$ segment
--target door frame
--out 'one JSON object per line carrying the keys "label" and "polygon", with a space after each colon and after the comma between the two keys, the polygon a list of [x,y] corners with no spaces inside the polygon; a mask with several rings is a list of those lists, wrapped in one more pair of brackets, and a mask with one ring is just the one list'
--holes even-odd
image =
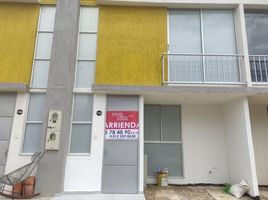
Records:
{"label": "door frame", "polygon": [[[134,95],[110,94],[112,95],[106,94],[106,98],[105,109],[106,107],[105,113],[104,124],[103,122],[104,127],[104,131],[106,131],[106,126],[105,128],[106,120],[106,113],[108,109],[108,96],[137,96],[138,98],[138,112],[139,132],[139,137],[137,143],[137,186],[136,184],[137,190],[137,194],[143,192],[144,190],[144,123],[144,97],[141,95]],[[105,143],[106,145],[105,136],[105,132],[103,135],[103,140],[102,159],[102,163],[101,182],[101,191],[103,194],[103,179],[104,159]]]}

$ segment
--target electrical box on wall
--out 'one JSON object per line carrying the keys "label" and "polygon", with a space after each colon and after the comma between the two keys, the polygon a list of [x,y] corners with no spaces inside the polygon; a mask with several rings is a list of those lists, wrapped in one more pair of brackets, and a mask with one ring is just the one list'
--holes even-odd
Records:
{"label": "electrical box on wall", "polygon": [[59,148],[60,137],[61,127],[62,116],[62,112],[58,110],[50,110],[49,113],[48,117],[48,121],[47,132],[45,149],[48,150],[58,150]]}

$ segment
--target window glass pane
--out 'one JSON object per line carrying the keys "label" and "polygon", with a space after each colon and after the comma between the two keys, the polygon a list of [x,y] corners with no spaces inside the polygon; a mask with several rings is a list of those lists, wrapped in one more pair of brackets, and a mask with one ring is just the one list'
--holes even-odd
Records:
{"label": "window glass pane", "polygon": [[33,153],[39,151],[40,151],[41,141],[42,124],[26,124],[26,128],[24,138],[23,153]]}
{"label": "window glass pane", "polygon": [[42,94],[31,94],[30,97],[28,112],[27,121],[42,121],[44,120],[45,100],[46,95]]}
{"label": "window glass pane", "polygon": [[[200,11],[182,10],[169,10],[169,53],[202,53],[201,40]],[[171,55],[168,60],[169,66],[169,81],[189,81],[198,82],[204,80],[202,75],[203,71],[202,66],[202,57],[198,56],[191,56]]]}
{"label": "window glass pane", "polygon": [[72,128],[71,145],[70,149],[70,153],[90,153],[91,134],[91,125],[72,124]]}
{"label": "window glass pane", "polygon": [[139,107],[139,101],[137,96],[122,96],[118,95],[112,96],[114,95],[109,95],[107,98],[107,111],[138,111]]}
{"label": "window glass pane", "polygon": [[148,169],[147,167],[148,172],[148,176],[155,176],[155,171],[159,168],[163,169],[164,168],[168,168],[169,174],[169,176],[174,176],[181,177],[183,176],[182,161],[182,148],[181,144],[145,144],[144,147],[144,151],[147,156],[148,164]]}
{"label": "window glass pane", "polygon": [[180,107],[178,106],[162,106],[161,110],[162,114],[162,140],[165,141],[181,141],[181,122]]}
{"label": "window glass pane", "polygon": [[49,61],[44,61],[36,60],[35,63],[34,70],[33,74],[32,87],[37,88],[47,88],[48,75],[49,69]]}
{"label": "window glass pane", "polygon": [[233,11],[208,10],[203,10],[202,12],[203,22],[204,44],[204,53],[209,54],[236,54],[236,44],[235,29]]}
{"label": "window glass pane", "polygon": [[[8,141],[4,140],[0,140],[0,145],[1,149],[0,154],[0,174],[1,178],[5,173],[3,172],[5,172],[5,168],[7,157],[5,150],[8,150],[9,146],[9,141],[7,140]],[[2,182],[1,184],[1,188],[3,186]],[[1,189],[2,191],[2,188]]]}
{"label": "window glass pane", "polygon": [[[202,11],[203,17],[204,53],[209,54],[237,54],[236,45],[236,41],[234,20],[233,11],[214,10],[206,10]],[[210,56],[212,57],[205,57],[205,65],[206,81],[212,81],[235,82],[239,81],[239,75],[238,62],[236,57],[216,57]]]}
{"label": "window glass pane", "polygon": [[14,117],[7,117],[3,116],[5,117],[0,116],[0,123],[1,131],[0,140],[5,140],[9,141],[12,126],[13,118]]}
{"label": "window glass pane", "polygon": [[260,12],[246,12],[245,16],[246,18],[246,26],[248,42],[249,52],[252,55],[267,55],[268,53],[268,13],[267,11],[264,11]]}
{"label": "window glass pane", "polygon": [[53,34],[51,33],[39,33],[38,36],[37,47],[36,54],[36,58],[43,59],[50,59],[51,53],[52,42],[52,38]]}
{"label": "window glass pane", "polygon": [[85,121],[90,122],[92,118],[92,105],[93,99],[91,95],[75,95],[74,103],[73,114],[73,121]]}
{"label": "window glass pane", "polygon": [[158,105],[145,105],[144,108],[144,139],[148,141],[159,141],[161,140],[160,136],[161,128],[160,107],[159,105]]}
{"label": "window glass pane", "polygon": [[96,51],[97,35],[95,34],[80,34],[79,41],[79,52],[78,54],[79,58],[86,59],[96,59]]}
{"label": "window glass pane", "polygon": [[95,61],[78,61],[77,67],[76,78],[76,87],[81,88],[90,88],[92,83],[94,82],[95,70]]}
{"label": "window glass pane", "polygon": [[14,114],[15,105],[16,101],[16,94],[14,93],[0,93],[0,116],[13,116]]}
{"label": "window glass pane", "polygon": [[201,38],[200,17],[200,12],[198,11],[193,11],[187,10],[189,11],[181,10],[170,10],[169,13],[169,37],[170,53],[201,53]]}
{"label": "window glass pane", "polygon": [[82,10],[81,11],[80,16],[81,18],[80,31],[85,32],[97,32],[98,22],[98,9],[96,8],[88,8],[84,7],[80,9]]}
{"label": "window glass pane", "polygon": [[55,7],[50,7],[42,6],[41,9],[39,30],[42,31],[53,31],[54,27],[55,13]]}

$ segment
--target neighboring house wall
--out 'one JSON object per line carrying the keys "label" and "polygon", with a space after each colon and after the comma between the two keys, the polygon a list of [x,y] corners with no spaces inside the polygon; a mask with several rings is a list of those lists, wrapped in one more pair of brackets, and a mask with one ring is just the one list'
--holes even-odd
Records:
{"label": "neighboring house wall", "polygon": [[[48,111],[53,109],[62,111],[62,120],[60,136],[60,146],[58,151],[48,151],[41,161],[38,166],[36,190],[41,192],[45,195],[50,195],[63,192],[65,167],[66,163],[66,156],[68,152],[72,109],[73,89],[75,76],[76,56],[78,33],[79,11],[79,0],[62,0],[57,3],[52,47],[47,91],[45,113],[45,117],[42,129],[44,133],[47,129],[47,117]],[[43,134],[41,140],[43,144],[40,146],[45,146],[45,134]]]}
{"label": "neighboring house wall", "polygon": [[166,52],[167,44],[167,8],[154,8],[132,7],[112,7],[102,6],[100,8],[97,55],[96,74],[96,84],[133,85],[161,85],[161,55]]}
{"label": "neighboring house wall", "polygon": [[37,26],[38,22],[39,6],[36,4],[20,4],[4,3],[0,3],[0,69],[0,82],[5,83],[18,83],[29,84],[30,80],[34,50]]}
{"label": "neighboring house wall", "polygon": [[[15,170],[31,161],[31,156],[22,155],[21,152],[22,147],[23,143],[24,133],[25,127],[25,123],[27,112],[28,94],[26,93],[18,93],[15,108],[15,113],[13,121],[12,129],[11,134],[9,148],[8,157],[6,166],[5,173],[8,173]],[[20,115],[16,114],[17,109],[22,109],[23,113]]]}
{"label": "neighboring house wall", "polygon": [[265,105],[251,105],[250,108],[251,124],[252,128],[252,132],[254,147],[256,163],[256,167],[258,180],[258,184],[261,185],[268,185],[268,121],[267,106]]}
{"label": "neighboring house wall", "polygon": [[5,172],[6,161],[7,161],[10,138],[12,126],[14,115],[14,111],[16,100],[16,93],[0,93],[0,176],[2,176]]}

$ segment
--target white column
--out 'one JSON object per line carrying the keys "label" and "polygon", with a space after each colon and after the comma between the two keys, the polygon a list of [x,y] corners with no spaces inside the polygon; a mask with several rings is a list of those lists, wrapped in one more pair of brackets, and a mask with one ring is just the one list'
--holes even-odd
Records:
{"label": "white column", "polygon": [[244,81],[246,82],[248,87],[252,87],[251,74],[249,59],[248,46],[247,37],[246,26],[244,10],[244,6],[243,4],[239,4],[237,8],[235,13],[236,15],[236,23],[237,39],[238,53],[244,55],[244,59],[242,63],[241,61],[242,66],[241,67],[242,81]]}
{"label": "white column", "polygon": [[227,161],[229,176],[229,183],[232,184],[239,183],[242,179],[246,180],[250,187],[249,195],[254,196],[259,196],[258,184],[256,170],[254,152],[249,112],[248,101],[246,97],[245,98],[237,99],[229,102],[224,105],[224,116],[226,136]]}

